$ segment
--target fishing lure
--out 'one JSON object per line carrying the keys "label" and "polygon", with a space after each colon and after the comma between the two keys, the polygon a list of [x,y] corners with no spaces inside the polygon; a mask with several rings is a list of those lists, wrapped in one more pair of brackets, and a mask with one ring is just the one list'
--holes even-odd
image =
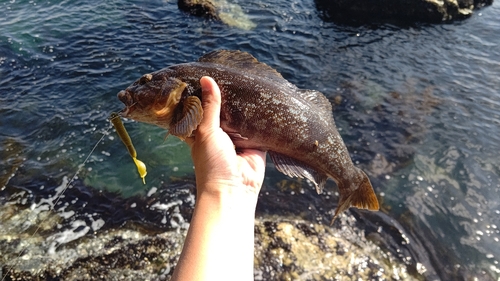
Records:
{"label": "fishing lure", "polygon": [[147,175],[146,166],[143,162],[137,159],[137,153],[132,143],[131,139],[124,126],[118,113],[113,112],[110,116],[110,120],[115,128],[117,133],[122,141],[126,147],[136,166],[139,174],[142,179],[145,185],[145,176]]}

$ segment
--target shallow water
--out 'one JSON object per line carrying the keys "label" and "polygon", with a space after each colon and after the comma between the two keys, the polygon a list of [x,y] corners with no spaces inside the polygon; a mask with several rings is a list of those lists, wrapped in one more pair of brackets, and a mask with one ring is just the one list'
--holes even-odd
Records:
{"label": "shallow water", "polygon": [[[82,1],[5,1],[0,4],[2,11],[0,23],[0,202],[23,201],[37,202],[53,194],[65,177],[70,178],[81,168],[77,178],[95,189],[116,192],[122,197],[145,196],[155,188],[182,180],[192,180],[193,172],[188,148],[173,137],[164,140],[166,131],[144,124],[125,122],[141,160],[148,166],[147,184],[143,185],[128,154],[107,121],[110,112],[122,109],[115,95],[143,74],[174,64],[191,61],[212,50],[222,48],[247,51],[278,70],[287,79],[300,87],[322,91],[334,104],[334,117],[354,161],[369,174],[381,202],[383,216],[366,223],[367,227],[399,229],[408,239],[387,245],[395,252],[408,252],[414,265],[423,263],[427,269],[419,268],[427,279],[470,278],[493,280],[500,278],[500,233],[500,180],[500,93],[499,4],[479,10],[468,20],[451,24],[402,26],[383,24],[352,27],[322,21],[313,3],[275,1],[273,5],[257,1],[236,2],[256,25],[255,29],[245,30],[189,16],[177,10],[176,1],[108,1],[101,3]],[[270,164],[262,196],[264,203],[258,212],[276,215],[301,215],[305,210],[309,219],[328,223],[337,201],[334,184],[330,182],[327,193],[319,196],[313,194],[306,183],[290,180],[276,172]],[[287,204],[269,202],[278,191],[286,194]],[[81,165],[93,147],[105,135],[85,165]],[[353,213],[369,221],[371,214]]]}

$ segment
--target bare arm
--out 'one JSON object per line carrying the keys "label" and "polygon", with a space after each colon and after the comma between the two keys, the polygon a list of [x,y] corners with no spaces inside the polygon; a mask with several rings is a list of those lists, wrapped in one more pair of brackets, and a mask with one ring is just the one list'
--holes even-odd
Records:
{"label": "bare arm", "polygon": [[220,108],[221,100],[219,88],[211,78],[203,77],[200,81],[203,91],[203,101],[204,117],[196,132],[195,136],[186,140],[192,149],[192,156],[195,167],[197,190],[197,199],[192,219],[181,255],[171,280],[253,280],[254,242],[254,221],[256,204],[263,180],[265,168],[265,152],[248,149],[236,153],[232,142],[228,135],[220,128]]}

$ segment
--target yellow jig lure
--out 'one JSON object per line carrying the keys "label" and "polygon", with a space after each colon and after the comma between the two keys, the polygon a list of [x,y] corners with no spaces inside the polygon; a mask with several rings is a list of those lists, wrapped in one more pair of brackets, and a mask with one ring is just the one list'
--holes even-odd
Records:
{"label": "yellow jig lure", "polygon": [[113,112],[110,116],[110,120],[114,126],[120,138],[126,147],[136,166],[139,174],[142,179],[145,185],[145,178],[147,174],[146,165],[141,161],[136,158],[137,154],[130,137],[125,128],[118,113]]}

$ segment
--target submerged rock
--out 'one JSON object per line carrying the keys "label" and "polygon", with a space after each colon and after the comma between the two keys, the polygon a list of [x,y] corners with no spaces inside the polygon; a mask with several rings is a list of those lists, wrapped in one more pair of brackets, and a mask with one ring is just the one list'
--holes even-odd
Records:
{"label": "submerged rock", "polygon": [[436,23],[453,20],[468,18],[473,12],[473,10],[487,5],[491,5],[494,0],[446,0],[442,1],[438,0],[383,0],[379,1],[355,0],[341,0],[335,1],[319,0],[315,0],[317,9],[323,13],[325,19],[341,22],[357,22],[386,21],[421,22]]}
{"label": "submerged rock", "polygon": [[0,162],[0,189],[2,189],[8,184],[10,180],[16,173],[22,164],[25,160],[22,154],[24,147],[22,143],[14,138],[6,138],[1,141],[1,147],[3,148],[0,152],[0,157],[3,161]]}
{"label": "submerged rock", "polygon": [[349,151],[353,152],[353,161],[358,161],[362,165],[368,165],[364,169],[371,179],[377,178],[381,179],[411,164],[417,148],[427,137],[429,130],[429,123],[445,101],[435,95],[433,87],[428,86],[422,89],[410,83],[401,86],[402,90],[388,92],[372,84],[365,84],[347,83],[343,85],[342,91],[336,94],[343,101],[335,106],[336,114],[340,116],[338,123],[347,122],[342,125],[350,130],[344,130],[342,134]]}

